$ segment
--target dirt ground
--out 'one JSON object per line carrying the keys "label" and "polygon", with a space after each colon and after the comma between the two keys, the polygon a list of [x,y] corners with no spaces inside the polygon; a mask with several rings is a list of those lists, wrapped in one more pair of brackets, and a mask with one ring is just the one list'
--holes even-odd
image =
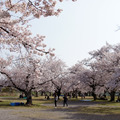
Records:
{"label": "dirt ground", "polygon": [[[56,108],[54,108],[54,104],[45,104],[42,106],[47,106],[47,108],[45,107],[41,108],[37,107],[33,108],[25,107],[21,108],[17,107],[5,108],[0,107],[0,120],[120,120],[120,114],[100,114],[100,112],[98,111],[99,114],[93,113],[82,112],[83,109],[85,112],[85,108],[88,107],[93,108],[99,104],[100,103],[94,102],[87,102],[73,101],[69,101],[69,106],[64,108],[61,102],[58,103],[58,107]],[[109,107],[107,106],[103,106],[106,108]],[[109,106],[112,109],[113,106]]]}

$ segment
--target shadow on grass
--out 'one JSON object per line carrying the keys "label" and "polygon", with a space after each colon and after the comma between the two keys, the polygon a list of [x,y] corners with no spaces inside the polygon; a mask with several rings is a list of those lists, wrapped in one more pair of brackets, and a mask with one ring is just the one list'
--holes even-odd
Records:
{"label": "shadow on grass", "polygon": [[70,117],[64,118],[65,120],[69,119],[76,120],[120,120],[120,115],[102,115],[88,114],[80,114],[77,113],[73,114],[72,115],[70,114],[67,115]]}
{"label": "shadow on grass", "polygon": [[[61,120],[63,119],[66,120],[68,119],[73,120],[120,120],[120,106],[117,107],[113,106],[115,107],[111,106],[100,106],[98,105],[102,103],[100,102],[84,102],[74,101],[69,101],[69,102],[70,106],[72,104],[73,105],[77,105],[74,107],[67,107],[69,108],[65,107],[67,108],[60,107],[47,110],[45,110],[46,112],[49,111],[64,113],[65,113],[67,117],[62,117]],[[112,103],[107,103],[110,104]],[[104,102],[103,103],[104,105]],[[86,105],[88,106],[85,106]],[[71,104],[70,103],[71,102]]]}
{"label": "shadow on grass", "polygon": [[62,116],[64,117],[61,116],[61,120],[63,119],[64,120],[70,119],[71,120],[120,120],[120,108],[106,108],[98,107],[94,108],[90,107],[91,108],[87,107],[76,107],[74,108],[58,108],[49,110],[45,110],[45,112],[50,111],[64,113],[66,114],[66,117]]}
{"label": "shadow on grass", "polygon": [[[31,108],[36,107],[46,108],[46,106],[44,107],[40,104],[52,103],[53,101],[54,100],[49,100],[37,98],[33,98],[33,105],[29,106],[26,105],[26,99],[22,98],[12,97],[0,97],[0,108],[7,107],[11,107],[11,108],[18,107],[24,107],[22,106]],[[24,105],[17,105],[19,106],[14,105],[12,106],[11,103],[24,103]]]}

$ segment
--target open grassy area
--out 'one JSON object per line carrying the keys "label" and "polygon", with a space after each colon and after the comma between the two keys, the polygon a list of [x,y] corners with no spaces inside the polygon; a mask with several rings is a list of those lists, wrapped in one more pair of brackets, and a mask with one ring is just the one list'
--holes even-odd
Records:
{"label": "open grassy area", "polygon": [[[93,106],[95,107],[91,106],[93,107],[83,107],[77,108],[75,109],[77,112],[78,113],[83,113],[87,114],[85,113],[89,114],[93,114],[106,115],[116,114],[120,114],[120,106],[116,108],[117,107],[105,107]],[[74,109],[73,109],[73,110],[74,110]]]}
{"label": "open grassy area", "polygon": [[[50,100],[46,100],[44,96],[42,98],[42,96],[40,97],[33,97],[33,106],[10,106],[10,103],[13,102],[21,102],[25,103],[26,101],[25,99],[21,99],[17,97],[0,97],[0,111],[4,110],[9,112],[8,116],[9,115],[11,115],[16,116],[21,119],[22,116],[24,119],[25,120],[32,120],[30,119],[37,120],[67,120],[90,120],[89,118],[90,116],[92,120],[92,116],[96,117],[96,115],[99,116],[103,115],[108,117],[109,116],[116,116],[120,115],[120,103],[104,101],[99,101],[99,100],[95,102],[95,101],[84,102],[80,101],[81,99],[82,98],[75,99],[75,98],[70,100],[69,98],[69,107],[62,107],[62,96],[58,103],[58,107],[56,108],[54,108],[54,103],[53,98],[52,96]],[[86,99],[91,99],[92,101],[92,98],[86,97]],[[80,119],[80,117],[85,117],[85,119]],[[114,120],[110,118],[109,120]],[[116,118],[115,120],[120,120]],[[98,119],[93,119],[96,120],[100,120]],[[0,120],[2,120],[1,118]],[[103,118],[102,120],[104,120]]]}
{"label": "open grassy area", "polygon": [[[22,98],[14,97],[9,97],[11,96],[7,97],[0,97],[0,107],[7,107],[11,108],[18,107],[23,107],[21,108],[26,107],[28,106],[11,106],[10,103],[20,102],[21,104],[21,102],[25,104],[26,103],[26,99]],[[45,107],[41,105],[47,103],[51,103],[54,101],[52,100],[47,100],[43,97],[42,96],[40,97],[33,97],[33,105],[28,107]]]}

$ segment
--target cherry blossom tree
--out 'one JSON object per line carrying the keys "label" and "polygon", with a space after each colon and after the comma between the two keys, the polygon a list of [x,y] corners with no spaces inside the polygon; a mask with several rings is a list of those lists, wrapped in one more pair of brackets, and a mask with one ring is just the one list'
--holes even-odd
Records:
{"label": "cherry blossom tree", "polygon": [[[33,37],[31,32],[29,29],[29,21],[36,18],[52,16],[57,16],[63,10],[59,9],[56,9],[57,0],[21,0],[17,1],[13,0],[1,0],[0,3],[0,50],[4,52],[6,51],[11,54],[9,58],[2,59],[4,58],[2,57],[0,58],[1,66],[5,66],[0,68],[0,72],[2,76],[5,80],[1,81],[1,85],[14,87],[19,90],[25,93],[27,97],[27,104],[32,104],[31,93],[32,89],[37,89],[37,88],[36,84],[41,85],[42,85],[47,82],[45,80],[49,81],[54,80],[49,76],[49,72],[47,73],[41,73],[41,69],[37,69],[40,68],[40,62],[38,65],[37,59],[33,57],[35,54],[39,56],[43,56],[43,54],[48,54],[52,56],[54,55],[53,52],[54,49],[50,49],[46,51],[45,47],[47,46],[43,43],[45,36],[37,35]],[[17,59],[17,65],[12,61],[14,61],[16,57],[12,57],[13,54],[19,54],[17,57],[19,56],[19,59]],[[59,0],[60,3],[64,0]],[[17,66],[19,66],[19,70],[18,68]],[[53,77],[57,77],[59,76],[55,76]],[[47,79],[44,78],[47,77]]]}
{"label": "cherry blossom tree", "polygon": [[[50,81],[51,81],[51,79],[47,80],[43,78],[45,77],[41,75],[43,74],[42,72],[38,70],[39,65],[40,65],[38,60],[36,60],[32,58],[27,57],[27,58],[20,59],[14,62],[9,62],[10,60],[9,58],[6,62],[6,65],[2,66],[2,63],[1,66],[0,72],[2,76],[5,79],[1,79],[0,83],[2,86],[6,86],[13,87],[21,92],[25,93],[26,97],[27,97],[27,101],[26,104],[31,105],[32,103],[32,98],[31,94],[32,90],[37,89],[43,85],[44,84]],[[5,61],[4,60],[0,60],[0,63],[4,62],[5,64]]]}
{"label": "cherry blossom tree", "polygon": [[81,82],[81,78],[80,78],[84,71],[86,70],[81,62],[78,63],[68,69],[69,73],[65,82],[66,87],[64,88],[67,88],[63,91],[66,91],[72,94],[74,96],[72,97],[77,97],[78,93],[85,93],[87,89],[86,90],[86,85]]}
{"label": "cherry blossom tree", "polygon": [[102,74],[104,78],[105,84],[104,86],[106,90],[105,91],[109,92],[111,97],[111,101],[114,101],[115,99],[115,92],[119,90],[119,76],[118,74],[120,62],[119,63],[120,59],[120,47],[119,43],[118,45],[112,45],[106,44],[106,46],[104,46],[100,49],[92,52],[90,53],[92,56],[97,62],[97,69],[101,69],[101,72],[104,74]]}
{"label": "cherry blossom tree", "polygon": [[[72,70],[73,75],[72,75],[75,80],[75,83],[79,83],[77,82],[78,80],[81,85],[82,83],[82,86],[86,86],[83,88],[86,88],[87,91],[91,91],[92,93],[92,95],[95,101],[97,99],[97,95],[104,92],[106,90],[108,81],[109,81],[112,76],[111,77],[111,73],[112,67],[110,66],[110,62],[112,63],[114,62],[109,59],[109,61],[110,61],[108,65],[107,61],[108,62],[109,55],[112,53],[107,54],[105,54],[111,46],[109,45],[110,46],[102,47],[100,50],[96,51],[90,52],[91,58],[83,60],[80,64],[75,64],[77,65],[73,67]],[[82,64],[82,66],[79,70],[79,65],[80,67]],[[108,72],[109,70],[110,72],[110,73]],[[106,55],[106,58],[105,56]]]}
{"label": "cherry blossom tree", "polygon": [[97,50],[92,51],[89,53],[91,56],[90,58],[86,59],[85,59],[68,70],[70,70],[69,78],[68,78],[66,86],[70,89],[79,89],[79,91],[84,89],[84,90],[92,92],[92,95],[95,101],[97,99],[97,95],[101,94],[101,93],[105,94],[105,92],[107,92],[109,93],[111,98],[110,101],[114,101],[115,99],[115,93],[118,92],[119,92],[120,78],[120,73],[119,75],[120,67],[120,46],[119,44],[115,45],[111,45],[107,43],[106,45],[101,48]]}
{"label": "cherry blossom tree", "polygon": [[[0,31],[1,35],[5,36],[7,35],[16,37],[21,33],[19,32],[21,31],[17,30],[18,24],[22,26],[24,25],[24,26],[31,20],[35,18],[40,18],[41,16],[45,17],[52,16],[56,15],[55,16],[59,15],[59,14],[62,10],[58,8],[58,9],[56,8],[57,2],[61,2],[64,0],[58,0],[60,1],[54,0],[1,0],[0,5]],[[74,1],[76,0],[72,0]]]}
{"label": "cherry blossom tree", "polygon": [[44,36],[36,35],[35,37],[31,37],[32,34],[28,28],[29,26],[29,24],[28,24],[30,20],[36,18],[40,18],[41,16],[45,17],[52,16],[57,16],[62,10],[58,8],[57,10],[56,6],[57,2],[61,2],[64,0],[58,0],[60,1],[54,0],[1,0],[0,5],[0,43],[3,43],[8,44],[12,46],[10,49],[10,47],[8,48],[12,51],[13,49],[14,51],[18,49],[18,47],[22,47],[20,45],[24,46],[27,50],[30,49],[32,50],[30,52],[38,53],[42,55],[43,55],[42,53],[51,53],[49,49],[47,52],[45,52],[45,49],[40,49],[41,46],[45,47],[46,45],[42,43]]}
{"label": "cherry blossom tree", "polygon": [[59,59],[58,59],[55,57],[49,57],[48,59],[44,60],[43,61],[43,69],[40,68],[44,74],[43,75],[46,80],[51,79],[51,83],[47,83],[47,85],[51,87],[48,87],[48,92],[49,91],[56,92],[56,93],[58,96],[59,97],[61,93],[61,92],[64,82],[65,75],[67,74],[66,69],[65,70],[66,66],[65,63]]}

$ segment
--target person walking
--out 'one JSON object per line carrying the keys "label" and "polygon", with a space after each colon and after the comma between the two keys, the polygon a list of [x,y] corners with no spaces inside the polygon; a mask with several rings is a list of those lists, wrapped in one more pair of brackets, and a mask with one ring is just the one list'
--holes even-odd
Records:
{"label": "person walking", "polygon": [[54,96],[54,100],[55,108],[57,107],[58,96],[55,94]]}
{"label": "person walking", "polygon": [[68,106],[68,99],[66,93],[63,98],[63,107],[65,107],[65,105]]}

